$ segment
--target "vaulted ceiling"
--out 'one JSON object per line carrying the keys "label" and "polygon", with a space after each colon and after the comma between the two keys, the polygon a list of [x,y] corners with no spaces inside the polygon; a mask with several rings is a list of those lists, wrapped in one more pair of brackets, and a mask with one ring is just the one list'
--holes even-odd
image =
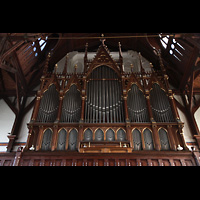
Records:
{"label": "vaulted ceiling", "polygon": [[[34,88],[39,85],[43,69],[49,51],[51,55],[49,62],[49,71],[53,70],[55,64],[69,52],[76,50],[77,51],[85,51],[85,44],[88,43],[88,51],[96,51],[101,42],[99,40],[103,33],[0,33],[0,99],[2,98],[6,99],[11,96],[15,96],[19,99],[23,96],[35,96]],[[122,51],[132,50],[140,52],[148,60],[153,63],[155,69],[160,69],[158,57],[156,51],[160,49],[163,60],[171,85],[178,91],[188,90],[192,83],[193,92],[200,94],[200,64],[199,60],[200,40],[200,34],[198,33],[183,34],[179,33],[147,33],[104,33],[105,43],[110,51],[119,51],[118,42],[122,43],[121,44]]]}

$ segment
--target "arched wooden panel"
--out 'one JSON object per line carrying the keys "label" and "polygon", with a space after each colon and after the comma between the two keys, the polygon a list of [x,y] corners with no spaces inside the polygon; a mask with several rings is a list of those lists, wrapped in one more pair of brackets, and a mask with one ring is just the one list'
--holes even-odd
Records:
{"label": "arched wooden panel", "polygon": [[153,140],[151,131],[147,128],[146,128],[143,133],[145,146],[145,150],[153,150],[154,148]]}
{"label": "arched wooden panel", "polygon": [[138,129],[134,129],[132,133],[133,138],[134,150],[142,150],[142,143],[141,134],[139,130]]}
{"label": "arched wooden panel", "polygon": [[154,118],[156,122],[174,122],[174,119],[170,104],[168,98],[166,94],[160,87],[157,83],[154,83],[153,86],[153,88],[150,93],[150,102],[152,107],[153,115]]}
{"label": "arched wooden panel", "polygon": [[124,130],[120,128],[117,132],[117,140],[120,141],[125,141],[126,139],[126,134]]}
{"label": "arched wooden panel", "polygon": [[68,149],[74,151],[76,150],[76,146],[77,142],[78,133],[76,129],[72,129],[69,134]]}
{"label": "arched wooden panel", "polygon": [[47,129],[47,131],[46,129],[43,135],[43,137],[41,149],[46,151],[51,150],[51,146],[52,134],[53,134],[51,129]]}
{"label": "arched wooden panel", "polygon": [[84,133],[84,141],[92,141],[93,139],[93,131],[92,133],[91,129],[88,128]]}
{"label": "arched wooden panel", "polygon": [[136,84],[134,84],[131,86],[131,90],[128,93],[127,104],[128,108],[128,112],[129,118],[131,122],[150,122],[149,117],[147,109],[146,102],[143,92],[140,90]]}
{"label": "arched wooden panel", "polygon": [[161,150],[170,150],[170,147],[168,138],[167,133],[165,129],[161,128],[160,130],[159,128],[159,135],[161,147]]}
{"label": "arched wooden panel", "polygon": [[104,135],[103,131],[99,128],[95,133],[95,140],[98,141],[103,141],[104,139]]}
{"label": "arched wooden panel", "polygon": [[54,122],[56,120],[59,104],[59,93],[56,89],[56,86],[53,84],[52,84],[45,93],[44,93],[40,103],[39,110],[37,118],[38,123],[39,122]]}
{"label": "arched wooden panel", "polygon": [[57,151],[58,150],[65,150],[66,142],[67,133],[65,129],[62,129],[58,134]]}
{"label": "arched wooden panel", "polygon": [[107,130],[106,135],[106,141],[114,141],[115,139],[115,133],[114,132],[111,128]]}
{"label": "arched wooden panel", "polygon": [[79,122],[81,113],[81,97],[80,93],[77,89],[77,86],[74,84],[73,84],[68,91],[68,93],[67,91],[63,100],[62,110],[61,119],[60,121],[63,122],[71,123],[75,122]]}

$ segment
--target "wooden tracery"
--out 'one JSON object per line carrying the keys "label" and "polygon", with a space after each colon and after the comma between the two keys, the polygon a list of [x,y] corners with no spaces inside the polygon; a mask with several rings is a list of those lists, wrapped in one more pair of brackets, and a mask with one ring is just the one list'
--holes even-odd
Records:
{"label": "wooden tracery", "polygon": [[[46,65],[44,76],[41,79],[41,87],[37,94],[37,98],[32,116],[31,121],[28,125],[29,129],[29,134],[26,147],[28,151],[33,144],[36,151],[77,151],[81,153],[130,153],[133,151],[176,150],[179,144],[186,150],[187,150],[182,133],[183,124],[180,120],[175,105],[172,92],[169,88],[167,80],[168,78],[164,70],[159,71],[145,72],[141,64],[141,68],[140,72],[134,72],[125,73],[123,70],[123,61],[120,44],[119,47],[119,60],[114,60],[103,40],[93,60],[87,60],[87,44],[84,59],[84,73],[78,73],[75,72],[71,74],[67,73],[67,68],[66,64],[62,74],[54,73],[48,73]],[[47,121],[44,115],[49,112],[51,116]]]}

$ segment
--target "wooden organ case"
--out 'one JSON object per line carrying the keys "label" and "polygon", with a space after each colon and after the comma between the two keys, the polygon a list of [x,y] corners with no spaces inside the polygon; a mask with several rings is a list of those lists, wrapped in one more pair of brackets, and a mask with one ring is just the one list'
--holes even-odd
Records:
{"label": "wooden organ case", "polygon": [[34,150],[40,152],[44,151],[49,152],[70,152],[75,151],[81,153],[125,153],[144,152],[172,151],[177,152],[182,146],[184,151],[188,151],[182,132],[183,124],[180,120],[174,101],[172,91],[169,87],[168,80],[162,61],[160,53],[158,54],[160,63],[161,71],[154,71],[153,66],[150,72],[146,72],[142,66],[141,57],[139,53],[141,68],[140,72],[124,72],[123,67],[123,59],[119,42],[119,60],[114,60],[103,40],[93,60],[88,60],[87,55],[87,43],[86,47],[84,61],[84,72],[78,74],[75,67],[74,73],[67,73],[67,63],[62,73],[47,73],[49,56],[47,59],[44,70],[39,91],[37,93],[37,98],[29,125],[28,123],[29,133],[25,150],[26,151]]}

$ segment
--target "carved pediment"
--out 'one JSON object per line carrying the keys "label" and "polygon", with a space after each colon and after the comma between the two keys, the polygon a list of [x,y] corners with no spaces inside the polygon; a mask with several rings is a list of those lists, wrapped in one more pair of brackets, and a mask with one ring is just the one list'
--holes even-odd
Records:
{"label": "carved pediment", "polygon": [[97,53],[94,58],[91,62],[86,73],[87,73],[87,77],[96,67],[103,65],[105,65],[112,68],[118,75],[119,76],[121,76],[121,72],[120,68],[116,62],[114,60],[110,54],[110,53],[106,45],[102,42],[102,43],[99,47],[97,51]]}

